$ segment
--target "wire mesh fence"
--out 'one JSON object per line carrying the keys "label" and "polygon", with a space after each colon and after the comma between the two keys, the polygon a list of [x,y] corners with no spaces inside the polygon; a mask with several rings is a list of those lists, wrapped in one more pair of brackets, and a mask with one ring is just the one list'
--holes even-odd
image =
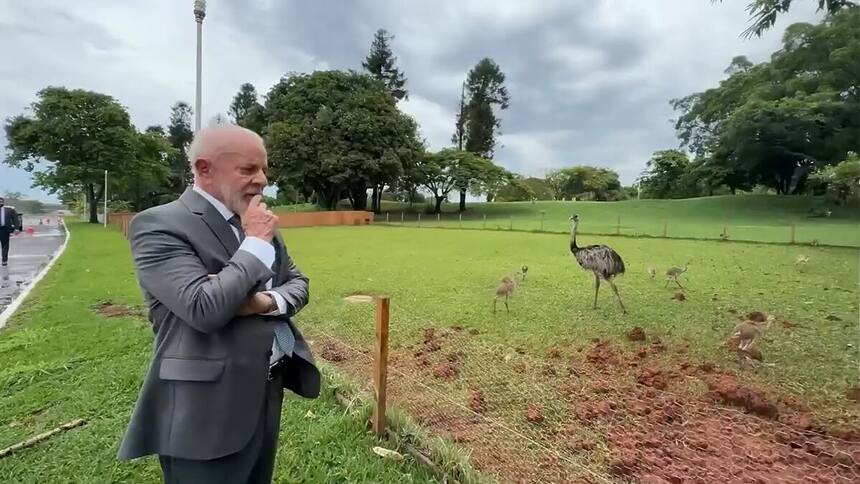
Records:
{"label": "wire mesh fence", "polygon": [[[398,318],[413,318],[395,307],[391,316],[391,343],[387,360],[387,408],[401,410],[430,433],[443,438],[465,455],[483,476],[501,482],[764,482],[787,483],[815,482],[860,483],[860,426],[822,426],[804,402],[752,386],[740,372],[687,358],[687,346],[649,337],[640,330],[631,331],[627,341],[594,340],[571,346],[551,346],[544,352],[509,346],[486,337],[477,328],[428,324],[412,334],[398,333]],[[311,332],[316,355],[373,394],[374,346],[373,312],[368,310],[368,326]]]}
{"label": "wire mesh fence", "polygon": [[[706,222],[699,219],[667,218],[657,220],[647,217],[639,217],[629,214],[617,214],[603,219],[592,219],[579,227],[579,233],[589,235],[614,235],[621,236],[734,241],[855,247],[860,247],[860,227],[849,221],[834,223],[783,223],[775,221],[768,225],[750,221],[734,221],[730,219],[717,223]],[[451,213],[433,214],[398,212],[385,212],[376,216],[375,223],[388,225],[430,228],[454,228],[484,230],[563,233],[569,230],[568,221],[548,217],[544,214],[540,216],[509,215],[505,216],[468,213]]]}

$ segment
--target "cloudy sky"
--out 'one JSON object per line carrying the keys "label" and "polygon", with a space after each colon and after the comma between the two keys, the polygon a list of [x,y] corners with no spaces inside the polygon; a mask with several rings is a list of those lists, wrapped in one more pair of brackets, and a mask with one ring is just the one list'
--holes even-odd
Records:
{"label": "cloudy sky", "polygon": [[[520,174],[542,176],[550,169],[579,163],[615,168],[626,185],[634,180],[653,151],[677,146],[669,100],[716,85],[733,55],[745,54],[755,62],[765,60],[780,44],[781,33],[790,22],[820,20],[811,0],[801,1],[762,38],[742,39],[739,35],[748,25],[747,0],[727,0],[713,5],[709,0],[519,0],[349,1],[209,0],[204,24],[203,121],[225,110],[242,82],[252,82],[263,94],[285,73],[329,69],[359,69],[375,30],[381,27],[396,35],[392,46],[408,78],[409,100],[400,103],[401,109],[415,117],[430,147],[437,150],[449,144],[461,84],[468,70],[483,57],[493,57],[506,74],[512,105],[502,113],[502,133],[495,161]],[[128,108],[137,127],[166,123],[170,106],[179,99],[194,103],[195,28],[190,0],[79,0],[0,0],[0,116],[5,118],[25,111],[40,88],[50,84],[94,90],[112,95]],[[49,200],[53,198],[32,187],[29,174],[0,164],[0,193],[10,190]],[[0,131],[0,145],[7,145]]]}

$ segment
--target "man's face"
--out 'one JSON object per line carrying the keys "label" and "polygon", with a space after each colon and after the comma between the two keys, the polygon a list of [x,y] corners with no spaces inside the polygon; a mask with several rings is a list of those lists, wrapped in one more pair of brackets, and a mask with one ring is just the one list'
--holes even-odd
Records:
{"label": "man's face", "polygon": [[265,149],[258,138],[242,133],[229,133],[224,141],[208,160],[198,159],[197,167],[200,180],[205,182],[209,191],[218,198],[230,209],[241,216],[245,211],[252,197],[256,195],[262,195],[263,189],[268,184],[267,175],[267,157]]}
{"label": "man's face", "polygon": [[257,153],[223,153],[216,160],[214,167],[214,180],[224,202],[233,212],[241,215],[245,212],[251,199],[257,195],[262,195],[264,189],[267,185],[267,161],[265,151],[259,149]]}

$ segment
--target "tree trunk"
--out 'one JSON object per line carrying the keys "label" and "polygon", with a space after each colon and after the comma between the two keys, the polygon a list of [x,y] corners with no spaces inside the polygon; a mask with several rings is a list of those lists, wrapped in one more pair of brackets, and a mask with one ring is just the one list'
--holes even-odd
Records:
{"label": "tree trunk", "polygon": [[460,192],[459,211],[463,213],[466,209],[466,189],[461,189]]}
{"label": "tree trunk", "polygon": [[95,190],[93,184],[86,184],[86,194],[89,207],[89,223],[95,224],[99,223],[97,212],[98,212],[98,208],[97,204],[98,200],[96,197]]}
{"label": "tree trunk", "polygon": [[435,199],[435,209],[434,213],[441,213],[441,206],[442,202],[447,198],[443,196],[434,195]]}
{"label": "tree trunk", "polygon": [[349,189],[351,202],[353,210],[367,210],[367,199],[366,186],[362,185],[358,185]]}
{"label": "tree trunk", "polygon": [[380,193],[378,184],[374,184],[372,192],[372,200],[371,204],[372,204],[371,210],[375,213],[379,213],[380,209],[379,204],[379,195]]}

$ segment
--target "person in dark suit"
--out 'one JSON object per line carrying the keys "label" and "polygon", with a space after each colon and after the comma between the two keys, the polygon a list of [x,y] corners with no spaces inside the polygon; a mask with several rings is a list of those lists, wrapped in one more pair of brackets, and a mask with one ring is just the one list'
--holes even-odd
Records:
{"label": "person in dark suit", "polygon": [[250,130],[230,125],[207,128],[197,133],[188,151],[195,183],[175,201],[141,212],[131,220],[129,236],[136,273],[148,307],[155,338],[150,366],[117,456],[124,460],[157,453],[166,483],[270,483],[273,475],[284,387],[305,398],[316,398],[320,391],[320,376],[309,347],[291,318],[309,302],[308,280],[293,262],[276,227],[277,217],[260,201],[263,188],[267,185],[267,154],[261,138]]}
{"label": "person in dark suit", "polygon": [[0,263],[4,266],[8,266],[8,258],[10,242],[10,237],[12,233],[22,230],[22,221],[20,216],[17,212],[14,207],[6,206],[4,197],[0,197],[0,257]]}

